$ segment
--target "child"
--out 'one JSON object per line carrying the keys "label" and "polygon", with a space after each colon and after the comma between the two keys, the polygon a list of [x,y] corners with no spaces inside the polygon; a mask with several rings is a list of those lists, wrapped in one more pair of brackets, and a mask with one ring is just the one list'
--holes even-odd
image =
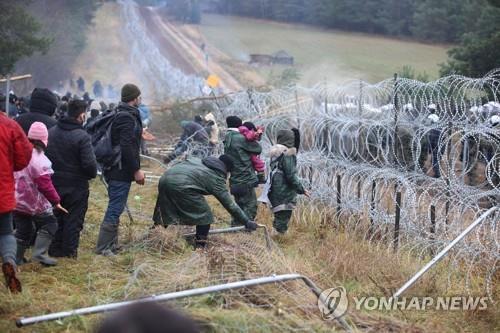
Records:
{"label": "child", "polygon": [[[30,245],[34,232],[38,230],[36,237],[32,254],[32,259],[45,265],[50,266],[56,265],[57,261],[44,255],[51,243],[54,235],[57,229],[57,221],[53,213],[53,207],[67,213],[67,212],[60,204],[60,198],[52,183],[51,176],[53,173],[50,160],[45,156],[44,152],[47,146],[48,138],[48,132],[46,126],[40,122],[34,122],[31,126],[28,133],[28,139],[33,145],[33,151],[31,159],[27,167],[20,171],[14,173],[16,184],[16,207],[14,211],[14,221],[16,226],[17,252],[16,260],[18,265],[22,264],[26,261],[23,254]],[[34,229],[33,221],[37,229]]]}
{"label": "child", "polygon": [[300,132],[295,128],[291,130],[279,130],[277,137],[277,144],[272,147],[270,151],[270,166],[271,172],[269,181],[270,185],[268,196],[274,216],[273,226],[276,231],[281,234],[285,234],[287,231],[292,212],[295,207],[297,194],[303,194],[309,197],[309,191],[305,190],[298,177],[296,168],[297,162],[296,156],[300,143]]}
{"label": "child", "polygon": [[[260,141],[264,128],[261,126],[256,127],[252,122],[244,122],[238,129],[241,134],[245,137],[247,141]],[[259,155],[255,154],[251,154],[251,161],[254,169],[257,173],[258,179],[260,184],[265,183],[265,162],[260,159]]]}

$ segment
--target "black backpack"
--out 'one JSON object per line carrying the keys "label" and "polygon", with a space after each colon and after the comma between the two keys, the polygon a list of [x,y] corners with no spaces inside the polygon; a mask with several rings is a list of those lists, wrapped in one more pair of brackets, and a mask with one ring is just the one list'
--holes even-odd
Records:
{"label": "black backpack", "polygon": [[113,146],[112,144],[111,133],[112,125],[118,114],[118,110],[115,109],[104,112],[96,117],[96,119],[85,128],[91,137],[91,141],[97,161],[101,166],[103,170],[108,170],[121,162],[121,150],[120,145]]}

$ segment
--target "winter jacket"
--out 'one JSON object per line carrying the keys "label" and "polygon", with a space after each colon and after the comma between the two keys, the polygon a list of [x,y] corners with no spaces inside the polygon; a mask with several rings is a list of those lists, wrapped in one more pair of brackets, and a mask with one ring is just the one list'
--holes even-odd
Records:
{"label": "winter jacket", "polygon": [[57,122],[55,118],[46,114],[30,111],[30,112],[22,114],[14,120],[21,126],[27,136],[29,129],[34,122],[41,122],[46,125],[47,129],[49,129],[56,125]]}
{"label": "winter jacket", "polygon": [[16,184],[16,206],[15,210],[22,213],[30,215],[37,215],[52,212],[52,206],[58,204],[60,200],[59,196],[54,188],[50,178],[53,173],[50,160],[46,157],[44,153],[33,149],[32,156],[28,166],[22,170],[14,173]]}
{"label": "winter jacket", "polygon": [[84,189],[88,189],[90,179],[95,178],[97,173],[97,164],[91,143],[91,138],[79,123],[75,120],[71,118],[63,118],[58,121],[57,125],[50,129],[49,134],[49,142],[46,154],[51,161],[54,170],[53,181],[57,187],[76,187]]}
{"label": "winter jacket", "polygon": [[251,157],[252,154],[260,155],[262,149],[259,143],[247,141],[243,135],[239,133],[238,129],[234,128],[235,129],[228,129],[224,141],[224,153],[230,156],[233,160],[234,166],[230,178],[230,182],[231,186],[237,186],[244,185],[250,187],[252,187],[259,182],[252,164]]}
{"label": "winter jacket", "polygon": [[159,184],[159,194],[154,216],[153,218],[156,224],[168,225],[173,224],[196,225],[204,225],[213,223],[213,216],[210,207],[203,196],[209,195],[213,195],[235,219],[244,224],[250,220],[234,201],[228,191],[226,184],[226,179],[225,166],[221,161],[214,157],[208,157],[202,160],[194,157],[191,157],[186,160],[177,164],[165,172],[161,178]]}
{"label": "winter jacket", "polygon": [[297,194],[304,194],[305,192],[303,186],[298,178],[296,166],[297,162],[296,158],[297,148],[289,148],[281,144],[277,144],[271,148],[270,155],[271,158],[270,167],[271,174],[275,169],[271,181],[271,187],[268,196],[271,203],[273,212],[276,212],[286,210],[291,210],[295,207]]}
{"label": "winter jacket", "polygon": [[208,154],[208,146],[209,140],[208,135],[204,127],[197,123],[193,121],[182,121],[181,126],[183,130],[180,140],[177,144],[174,149],[177,156],[181,155],[181,154],[190,149],[191,155],[198,157],[206,157]]}
{"label": "winter jacket", "polygon": [[45,124],[48,130],[52,127],[57,123],[53,116],[55,112],[57,105],[57,101],[56,97],[52,92],[47,89],[35,88],[31,95],[30,104],[30,112],[18,116],[15,120],[20,124],[24,131],[27,136],[29,129],[34,122],[41,122]]}
{"label": "winter jacket", "polygon": [[107,180],[112,180],[130,182],[134,181],[134,173],[140,169],[140,147],[142,132],[142,123],[140,117],[139,110],[134,107],[122,102],[117,106],[118,114],[113,122],[111,131],[112,145],[120,145],[121,151],[121,163],[117,164],[110,169],[105,171],[104,175]]}
{"label": "winter jacket", "polygon": [[15,188],[14,171],[19,171],[25,168],[28,164],[31,158],[33,148],[22,129],[16,122],[8,118],[4,112],[0,112],[0,177],[1,181],[0,192],[0,214],[6,213],[12,211],[16,207],[15,198]]}
{"label": "winter jacket", "polygon": [[[242,126],[238,128],[239,132],[245,137],[247,141],[252,142],[260,140],[260,134],[252,130],[249,130],[246,126]],[[265,170],[265,162],[256,154],[252,154],[251,156],[251,160],[254,170],[260,173],[264,172]]]}
{"label": "winter jacket", "polygon": [[210,113],[205,116],[205,121],[210,122],[213,124],[206,126],[206,130],[209,135],[209,140],[210,144],[215,145],[217,145],[219,141],[219,129],[215,118],[213,114],[211,113]]}
{"label": "winter jacket", "polygon": [[203,126],[193,121],[182,121],[181,126],[183,129],[183,133],[181,136],[181,141],[185,141],[189,140],[197,142],[201,144],[208,144],[209,140],[208,134]]}

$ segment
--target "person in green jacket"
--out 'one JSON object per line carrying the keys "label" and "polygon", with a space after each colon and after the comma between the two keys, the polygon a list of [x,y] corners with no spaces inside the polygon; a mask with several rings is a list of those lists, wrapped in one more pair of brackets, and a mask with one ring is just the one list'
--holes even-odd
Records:
{"label": "person in green jacket", "polygon": [[277,144],[272,147],[270,151],[270,187],[268,195],[274,217],[273,226],[277,232],[283,234],[287,232],[292,212],[295,207],[297,194],[303,194],[309,197],[309,191],[305,190],[298,177],[296,168],[297,162],[297,154],[300,144],[300,132],[295,128],[291,130],[279,130],[277,136]]}
{"label": "person in green jacket", "polygon": [[[230,185],[231,193],[239,207],[242,209],[251,220],[255,219],[257,212],[257,201],[255,189],[259,182],[251,160],[251,155],[254,154],[260,155],[262,148],[259,143],[255,141],[251,142],[246,140],[246,138],[240,133],[238,129],[242,124],[242,120],[236,116],[229,116],[226,119],[228,129],[224,140],[224,153],[232,158],[234,162],[234,167],[231,173],[230,180]],[[240,224],[237,220],[232,219],[232,226]]]}
{"label": "person in green jacket", "polygon": [[205,247],[210,226],[213,222],[213,214],[204,196],[213,195],[236,220],[250,230],[255,230],[257,226],[242,210],[233,200],[228,191],[226,185],[227,174],[233,169],[233,160],[226,155],[222,155],[218,158],[213,156],[202,159],[191,157],[167,170],[160,179],[158,187],[159,192],[153,218],[155,225],[161,225],[165,227],[175,224],[196,226],[195,242],[197,247]]}

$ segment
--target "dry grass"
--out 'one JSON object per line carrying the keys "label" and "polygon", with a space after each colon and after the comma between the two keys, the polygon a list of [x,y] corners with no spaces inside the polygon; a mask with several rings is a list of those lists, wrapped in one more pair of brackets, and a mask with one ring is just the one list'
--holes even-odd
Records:
{"label": "dry grass", "polygon": [[[350,295],[388,295],[424,264],[406,255],[395,255],[385,244],[366,241],[357,233],[331,219],[313,217],[304,207],[301,221],[293,220],[288,236],[274,239],[273,250],[267,251],[262,232],[211,237],[211,245],[207,252],[194,252],[188,243],[178,235],[186,230],[179,228],[148,230],[156,195],[156,184],[150,183],[144,187],[134,186],[128,202],[135,219],[133,225],[124,214],[121,221],[121,242],[126,244],[126,250],[115,258],[103,258],[92,253],[101,219],[107,202],[104,187],[97,181],[93,181],[91,191],[91,199],[78,260],[64,259],[55,268],[43,268],[35,263],[22,266],[20,275],[25,291],[20,295],[11,295],[1,288],[0,332],[90,332],[103,315],[77,317],[15,330],[14,320],[19,317],[35,315],[156,294],[276,273],[298,272],[310,277],[322,288],[344,285]],[[221,332],[278,332],[302,329],[325,331],[331,329],[331,322],[326,325],[319,319],[314,297],[304,285],[298,282],[289,282],[276,285],[245,289],[235,292],[202,296],[172,303],[204,323],[208,331]],[[356,312],[352,307],[349,313],[349,320],[359,331],[452,332],[496,331],[500,315],[498,309],[492,306],[487,311],[471,312]],[[431,271],[411,290],[409,294],[434,296],[461,294],[461,284],[447,285],[448,267],[444,262]],[[218,228],[229,222],[229,216],[218,203],[212,200]],[[258,221],[271,227],[271,215],[263,206],[259,211]]]}

